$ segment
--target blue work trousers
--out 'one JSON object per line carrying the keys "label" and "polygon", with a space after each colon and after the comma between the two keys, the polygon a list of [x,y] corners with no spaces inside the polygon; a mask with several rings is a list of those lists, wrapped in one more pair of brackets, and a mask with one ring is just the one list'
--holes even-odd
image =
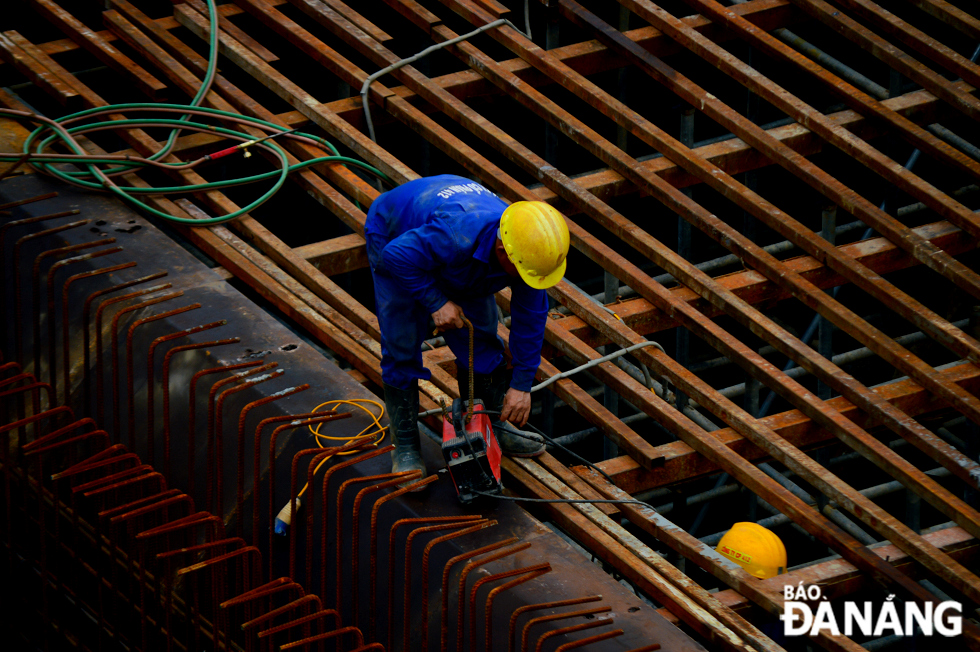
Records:
{"label": "blue work trousers", "polygon": [[[432,337],[429,311],[400,286],[395,279],[383,271],[377,271],[372,263],[372,275],[375,287],[376,309],[381,335],[382,357],[381,363],[383,383],[406,390],[414,378],[429,380],[431,372],[423,367],[422,350],[423,341]],[[476,372],[488,374],[503,362],[503,344],[497,333],[497,310],[493,295],[463,297],[449,297],[453,302],[457,303],[474,326],[474,355],[473,366]],[[465,327],[444,332],[446,341],[461,367],[469,367],[469,332]],[[373,261],[387,242],[369,234],[366,239],[369,261]]]}

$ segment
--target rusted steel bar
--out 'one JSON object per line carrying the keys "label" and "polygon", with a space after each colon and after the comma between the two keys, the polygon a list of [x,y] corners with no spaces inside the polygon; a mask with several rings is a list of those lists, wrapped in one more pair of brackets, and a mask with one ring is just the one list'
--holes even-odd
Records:
{"label": "rusted steel bar", "polygon": [[[6,270],[6,238],[10,229],[37,223],[49,220],[78,215],[78,209],[5,222],[0,226],[0,269]],[[0,294],[0,311],[7,315],[6,292]],[[3,321],[1,334],[3,342],[6,342],[7,330],[7,320]],[[46,199],[57,195],[49,193],[48,195],[40,195],[41,199]],[[15,277],[19,273],[16,265],[13,270]],[[11,202],[10,207],[21,205],[17,202]],[[32,199],[24,200],[24,203],[31,203]]]}
{"label": "rusted steel bar", "polygon": [[[869,0],[838,0],[839,4],[855,13],[914,50],[954,73],[975,87],[980,87],[980,72],[974,64],[951,48],[939,42],[878,4]],[[949,82],[939,75],[929,72],[935,81],[948,89]],[[879,42],[884,40],[867,32],[865,38]],[[971,95],[966,101],[975,100]],[[892,54],[898,49],[889,49]],[[912,65],[905,57],[907,65]]]}
{"label": "rusted steel bar", "polygon": [[[0,205],[0,210],[5,210],[19,206],[40,201],[58,196],[58,192],[48,192],[43,194],[24,199],[4,203]],[[14,226],[14,222],[7,222],[0,228],[4,234],[7,227]],[[39,217],[25,218],[34,222],[47,219],[44,215]],[[78,210],[73,210],[70,214],[78,214]],[[25,223],[19,219],[18,222]]]}
{"label": "rusted steel bar", "polygon": [[[353,526],[351,536],[351,576],[353,580],[350,587],[351,591],[350,603],[354,606],[352,617],[354,626],[359,626],[359,581],[360,537],[360,511],[362,502],[369,494],[401,484],[405,484],[407,476],[401,473],[389,473],[372,476],[374,484],[364,488],[356,494],[351,512]],[[308,551],[307,558],[308,569],[312,567],[312,560]],[[307,539],[311,540],[312,533],[308,527]],[[311,571],[308,571],[308,581],[312,583]],[[407,486],[412,486],[414,478],[413,476]],[[368,633],[369,638],[373,638],[373,633]],[[320,592],[325,592],[326,588],[322,587]],[[372,568],[375,560],[371,559]],[[419,475],[415,472],[412,476]]]}
{"label": "rusted steel bar", "polygon": [[[266,622],[270,621],[281,615],[289,612],[297,608],[313,603],[318,611],[323,609],[319,596],[313,594],[309,594],[301,597],[273,610],[267,612],[241,625],[242,630],[246,631]],[[225,605],[230,604],[225,601]]]}
{"label": "rusted steel bar", "polygon": [[[104,242],[100,240],[73,244],[43,251],[35,257],[32,269],[32,294],[34,353],[34,374],[41,380],[41,353],[42,349],[41,326],[41,316],[42,312],[40,268],[45,259],[99,246]],[[56,375],[49,370],[49,377],[52,387],[56,387]],[[50,318],[54,319],[53,312]]]}
{"label": "rusted steel bar", "polygon": [[[269,550],[273,550],[274,535],[275,495],[275,454],[278,438],[281,433],[294,428],[307,426],[329,420],[351,416],[350,412],[338,415],[321,413],[316,416],[307,419],[301,418],[307,415],[293,416],[291,421],[275,428],[271,434],[269,441],[268,471],[269,475],[268,524],[268,540]],[[276,422],[268,419],[259,424],[256,430],[255,455],[259,455],[261,450],[259,438],[264,422]],[[350,442],[339,448],[343,450],[349,450],[364,442]],[[274,559],[270,553],[269,574],[270,578],[274,573]],[[291,496],[290,501],[292,514],[296,514],[295,496]],[[253,523],[253,536],[258,536],[258,526]],[[257,509],[258,494],[252,505]],[[258,512],[255,510],[255,523],[258,523]],[[256,459],[255,469],[260,468]],[[279,421],[288,419],[282,418],[273,418]]]}
{"label": "rusted steel bar", "polygon": [[[590,644],[596,643],[620,636],[625,632],[621,629],[618,629],[587,637],[558,646],[554,652],[566,652],[566,651],[580,648]],[[653,644],[640,648],[645,652],[650,652],[661,649],[659,644]]]}
{"label": "rusted steel bar", "polygon": [[173,291],[156,297],[152,297],[141,302],[122,308],[114,314],[110,327],[110,348],[112,395],[113,415],[112,424],[112,435],[118,441],[122,441],[121,420],[121,411],[119,394],[120,378],[121,374],[119,361],[118,328],[122,317],[130,313],[183,296],[184,291]]}
{"label": "rusted steel bar", "polygon": [[325,620],[328,617],[332,617],[334,621],[334,629],[340,628],[341,624],[339,613],[333,609],[321,610],[310,614],[276,626],[266,630],[258,631],[257,638],[261,639],[289,629],[315,621]]}
{"label": "rusted steel bar", "polygon": [[[260,366],[265,362],[262,360],[239,363],[232,365],[214,367],[200,370],[193,375],[189,383],[188,396],[187,443],[188,472],[187,476],[188,488],[188,493],[194,495],[195,476],[194,461],[196,457],[196,396],[197,384],[204,376],[228,372],[236,372],[242,369],[249,369]],[[209,424],[211,419],[211,400],[209,392],[208,412],[207,416]],[[208,468],[213,460],[208,456],[205,461]],[[209,508],[208,503],[204,506]],[[236,374],[230,377],[235,378]]]}
{"label": "rusted steel bar", "polygon": [[474,559],[466,564],[460,572],[457,593],[457,641],[456,650],[463,650],[465,619],[465,608],[466,604],[465,595],[466,582],[471,571],[485,564],[511,556],[530,548],[532,543],[526,542],[508,547],[509,542],[499,542],[455,557],[448,562],[443,575],[442,598],[442,618],[441,651],[448,652],[448,621],[449,599],[448,594],[449,572],[451,568],[457,561],[461,561],[489,551],[494,550],[480,559]]}
{"label": "rusted steel bar", "polygon": [[[26,365],[26,361],[23,357],[22,347],[23,307],[21,276],[22,272],[20,260],[21,247],[30,241],[86,225],[91,220],[79,220],[70,223],[46,229],[23,236],[15,242],[12,253],[15,309],[14,340],[15,354],[22,365]],[[39,370],[33,369],[35,375],[40,374]],[[67,214],[78,214],[75,212]]]}
{"label": "rusted steel bar", "polygon": [[[142,318],[135,321],[128,327],[126,341],[126,356],[125,360],[126,370],[128,437],[130,449],[136,450],[136,427],[134,375],[134,336],[136,329],[143,325],[182,314],[201,307],[198,302],[185,306]],[[146,451],[146,456],[149,463],[153,464],[155,452],[151,446]],[[152,400],[153,384],[147,384],[148,402]],[[152,441],[148,439],[148,444]]]}
{"label": "rusted steel bar", "polygon": [[[603,619],[601,618],[590,622],[568,626],[549,631],[540,636],[534,649],[534,652],[542,652],[545,642],[551,638],[598,627],[609,625],[613,623],[615,617],[611,616]],[[621,632],[623,630],[614,630]]]}
{"label": "rusted steel bar", "polygon": [[4,35],[0,35],[0,55],[18,71],[42,90],[52,96],[61,104],[71,111],[81,102],[77,93],[67,86],[8,38]]}
{"label": "rusted steel bar", "polygon": [[471,635],[470,639],[471,649],[476,649],[476,597],[478,588],[481,583],[498,580],[507,577],[517,575],[516,579],[512,580],[492,589],[486,598],[484,620],[485,631],[484,650],[492,650],[492,623],[493,605],[497,595],[519,585],[530,581],[551,571],[550,562],[495,574],[482,579],[476,583],[471,591],[470,608],[473,615],[471,621]]}
{"label": "rusted steel bar", "polygon": [[[883,38],[865,28],[837,8],[822,0],[792,0],[797,7],[826,25],[895,70],[899,72],[974,120],[980,119],[980,100],[968,94],[957,92],[943,76],[935,72]],[[963,66],[962,62],[947,57],[941,65],[958,64],[952,70],[974,85],[980,76],[968,66]],[[908,44],[912,34],[902,27],[903,22],[888,12],[884,12],[895,22],[888,31],[899,40]],[[866,10],[858,14],[870,15],[868,3],[859,4],[844,2],[844,6],[852,10],[859,8]]]}
{"label": "rusted steel bar", "polygon": [[[148,496],[147,496],[100,511],[98,514],[99,519],[111,519],[115,516],[128,510],[137,508],[174,497],[179,495],[183,495],[181,491],[177,489],[170,489]],[[176,520],[184,519],[191,514],[189,514]]]}
{"label": "rusted steel bar", "polygon": [[[694,451],[685,443],[678,441],[656,447],[664,459],[664,465],[651,471],[645,469],[626,455],[596,464],[612,477],[615,484],[632,495],[659,486],[679,482],[718,471],[717,467]],[[794,409],[781,414],[763,418],[763,422],[783,438],[801,448],[825,442],[834,436],[815,426],[810,419]],[[876,387],[875,391],[911,417],[917,417],[942,409],[944,405],[931,396],[911,380],[904,380]],[[747,459],[761,459],[765,454],[728,427],[711,433],[720,441]],[[980,369],[969,362],[943,370],[947,379],[973,392],[980,391]],[[843,397],[836,397],[827,402],[837,411],[866,429],[874,425]]]}
{"label": "rusted steel bar", "polygon": [[[257,41],[249,36],[242,30],[233,24],[226,16],[218,13],[219,29],[225,31],[233,38],[245,45],[257,56],[269,64],[279,60],[279,57],[270,51]],[[201,0],[186,0],[188,5],[204,16],[208,16],[208,10],[206,4]]]}
{"label": "rusted steel bar", "polygon": [[[203,349],[241,342],[239,337],[234,337],[221,340],[201,342],[178,346],[168,350],[164,357],[161,374],[163,423],[164,449],[164,472],[169,478],[171,467],[171,450],[170,443],[171,439],[170,418],[170,385],[169,380],[171,359],[177,354],[186,351]],[[149,374],[153,372],[148,371],[148,387],[153,385]],[[148,406],[148,413],[152,413],[152,401]],[[189,485],[188,493],[193,493],[192,486]],[[148,433],[150,439],[152,439],[152,433]],[[147,366],[152,370],[152,363]]]}
{"label": "rusted steel bar", "polygon": [[607,606],[600,606],[579,610],[559,613],[542,616],[531,619],[527,622],[522,630],[521,637],[521,648],[522,652],[528,649],[531,628],[539,624],[572,618],[588,616],[593,616],[603,613],[607,613],[611,611],[611,607]]}
{"label": "rusted steel bar", "polygon": [[364,644],[362,632],[355,627],[348,626],[330,632],[309,637],[293,642],[282,645],[279,649],[284,650],[300,647],[307,647],[312,643],[326,641],[334,638],[338,638],[346,634],[352,634],[356,642],[356,647],[359,648]]}
{"label": "rusted steel bar", "polygon": [[[70,341],[69,290],[76,282],[105,274],[113,274],[119,271],[136,266],[136,262],[129,262],[88,271],[68,277],[62,288],[62,365],[63,369],[62,376],[62,381],[65,388],[65,404],[69,403],[71,386],[69,353]],[[83,331],[87,332],[87,323],[82,323]],[[87,401],[83,404],[84,409],[88,409],[89,405]]]}
{"label": "rusted steel bar", "polygon": [[[496,520],[477,521],[469,527],[434,538],[425,545],[422,557],[422,574],[421,607],[419,611],[423,616],[422,628],[420,635],[420,649],[428,651],[429,603],[429,560],[432,549],[441,543],[470,534],[497,524]],[[493,649],[488,646],[487,650]]]}
{"label": "rusted steel bar", "polygon": [[[91,341],[89,328],[91,320],[91,307],[94,301],[101,296],[123,289],[164,277],[167,272],[160,272],[117,284],[110,287],[97,290],[89,295],[83,304],[82,316],[83,354],[83,387],[84,393],[83,405],[86,410],[91,409],[91,398],[89,366],[91,354],[89,350]],[[101,320],[96,330],[98,350],[97,363],[101,365]],[[170,285],[157,287],[157,289],[164,289]]]}
{"label": "rusted steel bar", "polygon": [[264,584],[249,590],[235,597],[222,602],[219,607],[223,609],[247,603],[262,598],[266,598],[276,593],[280,593],[286,591],[294,591],[299,598],[305,595],[305,591],[301,585],[293,581],[287,577],[281,577],[269,581]]}
{"label": "rusted steel bar", "polygon": [[253,493],[253,523],[252,538],[253,544],[260,538],[260,495],[261,461],[261,434],[265,426],[286,421],[290,422],[276,429],[278,432],[288,429],[306,426],[312,424],[330,420],[342,417],[329,413],[308,413],[295,415],[280,415],[262,420],[256,427],[253,440],[253,476],[254,480]]}
{"label": "rusted steel bar", "polygon": [[[411,553],[412,544],[417,536],[439,531],[458,528],[471,529],[474,524],[485,524],[486,520],[479,516],[475,518],[463,516],[460,520],[412,528],[406,538],[403,557],[404,562],[403,589],[402,599],[403,603],[402,615],[403,625],[403,650],[411,649],[411,615],[414,611],[412,598],[411,581],[412,558]],[[394,640],[393,602],[395,585],[391,584],[389,590],[389,620],[388,624],[389,642]],[[393,570],[394,560],[394,549],[392,545],[389,554],[389,568]],[[423,621],[428,621],[428,612],[419,612]],[[398,520],[393,526],[393,530],[403,522]],[[405,519],[420,522],[430,522],[429,520]],[[394,536],[389,541],[394,543]],[[388,577],[393,577],[391,572]],[[395,649],[390,645],[390,649]]]}
{"label": "rusted steel bar", "polygon": [[[328,565],[328,546],[329,496],[328,489],[330,480],[336,472],[393,450],[393,446],[387,446],[373,451],[361,452],[331,467],[325,471],[321,481],[321,504],[322,514],[321,518],[320,545],[321,555],[320,560],[321,568],[320,587],[326,587],[326,569]],[[359,438],[350,441],[340,446],[327,449],[335,455],[359,449],[371,444],[370,439]],[[295,489],[291,496],[291,514],[295,515],[297,510]],[[334,534],[337,548],[339,549],[341,538],[340,526],[338,525]],[[312,493],[310,500],[310,508],[312,512],[316,493]],[[291,570],[295,565],[294,552],[291,552]],[[273,462],[272,453],[270,447],[270,473]],[[343,580],[338,576],[335,580],[338,586]],[[335,603],[334,608],[340,609],[339,603]],[[316,492],[311,484],[310,491]],[[272,505],[270,495],[270,506]],[[342,413],[348,415],[352,413]],[[337,509],[339,515],[339,505]],[[270,516],[272,512],[270,507]]]}
{"label": "rusted steel bar", "polygon": [[80,46],[105,64],[112,68],[149,97],[154,100],[162,100],[167,86],[155,78],[128,57],[109,44],[73,16],[51,0],[32,0],[33,6],[46,18]]}
{"label": "rusted steel bar", "polygon": [[[171,288],[173,284],[163,283],[101,301],[95,313],[95,365],[96,387],[96,420],[100,423],[104,423],[104,386],[103,337],[102,318],[106,309],[115,304]],[[85,308],[90,308],[92,300],[117,289],[114,287],[109,289],[101,290],[92,293],[87,300]],[[118,437],[118,432],[113,432],[114,437]],[[88,311],[83,310],[86,317]],[[145,279],[137,279],[141,282]]]}
{"label": "rusted steel bar", "polygon": [[[57,271],[70,265],[91,260],[123,251],[123,247],[110,247],[105,249],[72,257],[55,262],[47,271],[46,286],[48,337],[48,349],[50,377],[52,386],[57,396],[57,371],[56,326],[55,309],[57,296],[54,290],[55,278]],[[69,387],[66,380],[64,384],[64,403],[68,404],[70,400]],[[69,282],[76,275],[66,280],[62,294],[63,299],[62,308],[67,298],[66,290]],[[63,312],[62,317],[63,328],[67,324],[68,320],[67,312]],[[62,344],[68,341],[68,335],[66,330],[62,338]],[[103,241],[106,245],[114,241],[114,237]],[[63,359],[67,359],[68,355],[67,348],[63,352]],[[68,374],[63,373],[63,377]]]}
{"label": "rusted steel bar", "polygon": [[600,601],[603,597],[597,595],[571,599],[534,604],[521,606],[513,611],[509,620],[508,637],[508,652],[514,652],[515,648],[515,634],[516,624],[520,616],[531,611],[547,609],[553,609],[566,606],[572,606],[585,603]]}
{"label": "rusted steel bar", "polygon": [[[426,486],[438,480],[438,475],[430,475],[423,479],[395,490],[376,501],[372,509],[370,521],[369,596],[369,616],[368,635],[373,639],[376,634],[377,592],[377,565],[378,517],[381,507],[386,503],[406,493],[420,490]],[[326,579],[321,578],[321,586]]]}
{"label": "rusted steel bar", "polygon": [[[196,326],[158,337],[153,340],[148,347],[147,360],[147,376],[146,380],[147,394],[146,412],[147,426],[147,433],[146,440],[149,453],[148,460],[152,464],[155,453],[155,434],[156,430],[155,415],[155,375],[154,358],[157,347],[162,344],[170,341],[228,324],[226,320],[220,320],[215,322]],[[163,471],[166,476],[170,477],[169,439],[165,438],[164,463]],[[167,385],[169,381],[168,374],[164,373],[162,381],[167,395],[169,393]],[[165,366],[169,361],[169,350],[165,357]],[[169,404],[167,400],[165,410],[169,409]]]}
{"label": "rusted steel bar", "polygon": [[[976,224],[970,211],[858,138],[835,125],[818,111],[733,58],[713,43],[686,29],[652,3],[645,0],[623,0],[624,4],[679,42],[797,121],[805,122],[812,131],[913,196],[959,227],[976,235]],[[838,78],[768,34],[761,33],[712,0],[688,0],[703,14],[728,27],[771,56],[790,61],[842,91],[841,96],[856,111],[871,114],[888,122],[923,152],[953,163],[976,178],[980,171],[980,165],[929,133]],[[706,114],[866,223],[911,253],[913,240],[903,244],[891,221],[885,218],[882,211],[825,174],[814,169],[804,160],[791,160],[775,146],[722,103],[702,94]],[[673,71],[657,59],[657,68],[647,62],[642,69],[689,101],[699,103],[697,91],[685,84],[676,83],[667,76]]]}
{"label": "rusted steel bar", "polygon": [[[223,512],[223,460],[224,456],[223,441],[223,408],[228,396],[238,393],[259,384],[283,375],[285,371],[277,368],[278,362],[272,362],[257,367],[246,369],[214,383],[209,391],[207,421],[207,443],[208,449],[206,473],[206,506],[210,508],[212,494],[216,501],[215,512]],[[234,383],[234,386],[217,394],[224,386]]]}
{"label": "rusted steel bar", "polygon": [[[340,532],[342,531],[343,517],[342,505],[343,495],[348,486],[361,482],[378,482],[393,476],[389,473],[348,479],[342,483],[336,494],[336,504],[335,508],[336,516],[335,581],[335,603],[339,609],[342,597],[343,573]],[[351,549],[353,558],[357,558],[359,554],[359,549],[357,545],[359,541],[359,511],[352,511],[352,520]],[[403,482],[410,483],[418,478],[422,473],[414,471],[398,473]],[[352,621],[356,618],[358,607],[357,602],[352,602]],[[358,581],[357,574],[351,573],[352,585],[356,585]],[[352,595],[356,595],[356,591],[352,591]],[[352,566],[352,571],[357,567]]]}
{"label": "rusted steel bar", "polygon": [[[310,385],[305,383],[301,385],[280,390],[269,395],[247,403],[239,413],[237,442],[238,458],[236,485],[236,495],[237,513],[241,515],[243,511],[245,496],[245,450],[246,446],[245,425],[248,415],[252,410],[280,399],[288,397],[309,389]],[[260,476],[257,471],[253,476],[253,499],[258,501],[258,487],[260,480]],[[239,536],[243,536],[244,528],[243,519],[239,517],[238,532]],[[261,458],[259,449],[253,449],[253,457],[257,461]],[[252,543],[256,543],[255,538]]]}
{"label": "rusted steel bar", "polygon": [[944,0],[908,0],[925,12],[969,36],[975,41],[980,41],[980,19],[974,17],[964,11]]}

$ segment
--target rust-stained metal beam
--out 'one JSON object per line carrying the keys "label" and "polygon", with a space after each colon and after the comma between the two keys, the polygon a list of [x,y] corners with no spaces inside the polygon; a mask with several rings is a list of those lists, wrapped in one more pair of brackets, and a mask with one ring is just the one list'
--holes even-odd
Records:
{"label": "rust-stained metal beam", "polygon": [[52,0],[32,0],[32,4],[39,13],[55,25],[81,47],[120,74],[148,97],[157,100],[162,99],[166,86],[144,69],[93,32]]}
{"label": "rust-stained metal beam", "polygon": [[[956,90],[946,78],[922,64],[887,40],[867,29],[848,15],[824,0],[790,0],[799,8],[874,56],[890,67],[907,77],[974,120],[980,119],[980,100],[973,96]],[[943,65],[953,66],[955,72],[975,85],[980,77],[975,66],[961,56],[952,57],[948,51],[943,58]],[[899,35],[901,41],[922,44],[906,23],[887,12],[893,22],[887,31]],[[860,9],[862,14],[875,16],[880,27],[882,15],[871,8],[872,3],[858,3],[844,2],[845,6],[851,9]],[[943,56],[932,47],[930,57]]]}
{"label": "rust-stained metal beam", "polygon": [[[595,464],[614,479],[616,485],[632,494],[718,472],[718,467],[696,452],[683,442],[677,441],[655,447],[664,462],[655,469],[645,469],[626,455]],[[767,426],[797,447],[806,448],[826,442],[834,437],[796,409],[762,419]],[[946,409],[945,405],[909,379],[876,387],[875,391],[910,417],[919,417]],[[724,428],[711,433],[720,441],[748,459],[761,460],[767,457],[764,451],[754,446],[730,428]],[[970,364],[961,364],[942,371],[950,382],[955,382],[971,392],[980,392],[980,369]],[[837,411],[867,430],[878,426],[843,397],[836,397],[828,401]]]}

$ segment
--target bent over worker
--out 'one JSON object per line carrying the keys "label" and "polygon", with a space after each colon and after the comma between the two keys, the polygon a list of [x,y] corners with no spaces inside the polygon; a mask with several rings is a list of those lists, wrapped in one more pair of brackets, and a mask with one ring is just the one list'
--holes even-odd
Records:
{"label": "bent over worker", "polygon": [[[494,430],[503,451],[514,456],[536,456],[545,450],[539,437],[526,433],[523,437],[498,428],[501,420],[523,427],[530,413],[530,389],[539,363],[548,306],[545,289],[559,282],[564,274],[569,243],[568,226],[560,213],[545,202],[518,202],[509,206],[482,185],[458,176],[442,175],[409,182],[379,196],[370,207],[365,226],[368,257],[374,281],[382,349],[382,377],[393,442],[392,472],[426,471],[420,452],[418,379],[430,379],[430,371],[423,367],[421,347],[427,337],[430,316],[456,357],[460,390],[468,386],[468,374],[473,372],[476,396],[491,410],[500,411]],[[512,369],[504,361],[502,340],[497,336],[497,315],[494,293],[509,285],[512,289],[510,343]],[[469,369],[469,338],[462,319],[464,315],[475,326],[473,369]]]}

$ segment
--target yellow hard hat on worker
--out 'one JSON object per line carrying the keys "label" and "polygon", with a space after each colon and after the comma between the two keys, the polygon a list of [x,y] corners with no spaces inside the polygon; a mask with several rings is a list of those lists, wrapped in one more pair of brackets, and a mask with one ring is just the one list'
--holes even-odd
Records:
{"label": "yellow hard hat on worker", "polygon": [[558,283],[564,275],[569,244],[569,230],[561,213],[547,203],[539,201],[519,201],[509,206],[502,214],[499,232],[506,254],[517,269],[522,279],[532,288],[546,289]]}
{"label": "yellow hard hat on worker", "polygon": [[787,558],[785,547],[779,537],[763,526],[750,522],[738,522],[722,537],[716,549],[720,553],[746,569],[752,575],[762,580],[786,572]]}

